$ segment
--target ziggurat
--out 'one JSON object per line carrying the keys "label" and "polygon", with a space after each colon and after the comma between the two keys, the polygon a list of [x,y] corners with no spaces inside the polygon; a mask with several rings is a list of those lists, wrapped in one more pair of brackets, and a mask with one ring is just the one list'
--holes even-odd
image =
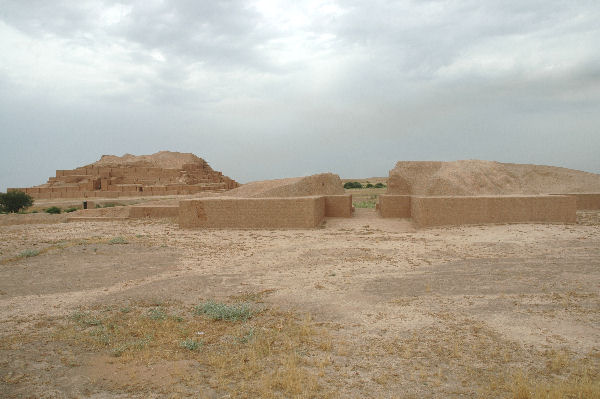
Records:
{"label": "ziggurat", "polygon": [[[23,191],[37,199],[70,198],[91,198],[95,197],[110,198],[136,196],[183,195],[204,192],[221,192],[240,186],[237,182],[210,167],[206,161],[196,157],[186,159],[187,163],[180,163],[174,167],[160,167],[160,162],[155,162],[135,157],[124,162],[117,162],[123,158],[109,156],[105,156],[99,162],[71,170],[56,170],[56,177],[50,177],[47,183],[29,188],[12,188],[7,191],[19,190]],[[154,155],[170,155],[175,153],[162,152]]]}

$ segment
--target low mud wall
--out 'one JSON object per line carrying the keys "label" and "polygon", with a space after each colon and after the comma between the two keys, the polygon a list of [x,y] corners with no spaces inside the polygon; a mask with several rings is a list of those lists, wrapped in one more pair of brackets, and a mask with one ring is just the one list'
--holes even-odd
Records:
{"label": "low mud wall", "polygon": [[379,201],[378,208],[381,216],[385,218],[411,218],[411,197],[408,195],[399,195],[383,194],[379,196]]}
{"label": "low mud wall", "polygon": [[432,197],[412,196],[411,201],[411,214],[416,227],[425,227],[451,225],[501,223],[527,223],[531,222],[550,223],[575,223],[577,207],[576,198],[572,196],[548,195],[550,196],[474,196],[452,197]]}
{"label": "low mud wall", "polygon": [[207,198],[180,201],[178,217],[180,227],[185,228],[313,228],[319,226],[325,216],[325,196],[313,196],[311,197],[264,198],[235,198],[231,197]]}
{"label": "low mud wall", "polygon": [[129,218],[135,219],[150,218],[177,218],[179,214],[179,206],[132,206],[129,210]]}
{"label": "low mud wall", "polygon": [[570,193],[566,195],[572,196],[576,198],[577,208],[579,210],[600,210],[600,193]]}
{"label": "low mud wall", "polygon": [[348,218],[352,217],[353,208],[352,207],[352,195],[348,194],[349,195],[331,195],[325,196],[325,217],[341,217]]}
{"label": "low mud wall", "polygon": [[66,221],[68,216],[69,215],[65,213],[61,214],[48,214],[44,212],[39,213],[21,214],[0,214],[0,226],[18,225],[27,224],[48,224],[61,223]]}

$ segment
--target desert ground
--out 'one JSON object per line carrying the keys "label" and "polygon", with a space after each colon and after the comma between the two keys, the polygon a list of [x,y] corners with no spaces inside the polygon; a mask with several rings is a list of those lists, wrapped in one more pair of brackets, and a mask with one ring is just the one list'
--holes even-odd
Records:
{"label": "desert ground", "polygon": [[239,398],[397,398],[437,398],[490,397],[526,398],[565,397],[590,398],[600,396],[600,211],[579,212],[577,225],[528,224],[469,226],[415,230],[409,220],[379,218],[373,209],[357,208],[352,219],[327,218],[318,230],[184,230],[170,219],[63,223],[64,215],[1,215],[0,230],[0,396],[8,398]]}

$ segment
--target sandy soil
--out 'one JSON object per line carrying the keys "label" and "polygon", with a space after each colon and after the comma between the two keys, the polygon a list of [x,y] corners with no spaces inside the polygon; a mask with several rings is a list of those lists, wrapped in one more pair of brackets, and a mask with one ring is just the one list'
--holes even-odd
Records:
{"label": "sandy soil", "polygon": [[[415,230],[408,220],[380,219],[371,209],[358,209],[354,219],[327,219],[320,229],[308,230],[183,230],[168,222],[143,221],[12,225],[0,227],[0,397],[244,397],[210,383],[211,367],[199,366],[209,350],[175,360],[134,361],[114,360],[106,350],[68,344],[57,334],[74,313],[82,310],[126,307],[141,303],[170,303],[185,309],[208,299],[227,302],[240,296],[265,293],[260,306],[311,315],[313,322],[331,338],[331,346],[324,346],[317,352],[328,360],[319,367],[312,365],[309,352],[296,351],[306,372],[313,373],[319,387],[318,393],[289,395],[297,397],[440,397],[516,397],[515,380],[545,386],[590,378],[598,384],[600,366],[600,212],[581,212],[578,225],[501,225]],[[26,251],[39,250],[38,256],[18,257]],[[232,385],[245,378],[243,373],[229,381]]]}

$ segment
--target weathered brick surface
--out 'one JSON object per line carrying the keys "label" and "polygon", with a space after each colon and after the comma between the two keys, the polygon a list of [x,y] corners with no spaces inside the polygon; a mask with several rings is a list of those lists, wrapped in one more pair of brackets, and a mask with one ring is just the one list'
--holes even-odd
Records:
{"label": "weathered brick surface", "polygon": [[411,215],[415,224],[419,227],[426,227],[448,225],[481,224],[494,223],[527,223],[531,222],[552,223],[575,223],[577,206],[575,196],[550,196],[485,196],[443,197],[429,197],[415,196],[411,197]]}
{"label": "weathered brick surface", "polygon": [[383,194],[379,196],[379,206],[378,208],[381,216],[385,218],[411,218],[411,197],[408,195],[397,195]]}
{"label": "weathered brick surface", "polygon": [[322,221],[325,215],[325,198],[322,196],[314,197],[261,198],[206,198],[180,201],[178,218],[180,227],[187,228],[312,228],[318,226]]}
{"label": "weathered brick surface", "polygon": [[579,210],[596,210],[600,209],[600,193],[570,193],[566,195],[572,196],[576,198],[577,208]]}
{"label": "weathered brick surface", "polygon": [[325,217],[343,217],[347,218],[352,217],[352,195],[348,194],[349,195],[331,195],[325,196]]}
{"label": "weathered brick surface", "polygon": [[138,219],[143,218],[177,218],[179,213],[179,206],[132,206],[129,211],[129,217]]}

